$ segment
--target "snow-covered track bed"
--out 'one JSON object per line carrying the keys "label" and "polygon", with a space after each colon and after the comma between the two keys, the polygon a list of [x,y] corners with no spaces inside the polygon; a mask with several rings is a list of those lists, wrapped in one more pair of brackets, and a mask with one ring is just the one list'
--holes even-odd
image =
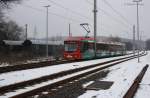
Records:
{"label": "snow-covered track bed", "polygon": [[48,60],[46,61],[45,61],[33,63],[22,64],[9,66],[0,67],[0,74],[3,73],[5,73],[15,71],[25,70],[29,69],[38,68],[50,66],[62,64],[76,62],[72,60],[64,60],[52,61]]}
{"label": "snow-covered track bed", "polygon": [[[0,87],[1,94],[3,94],[0,96],[4,97],[21,98],[29,96],[31,96],[38,93],[39,92],[46,90],[46,89],[56,87],[62,84],[64,84],[75,79],[80,78],[97,71],[110,67],[115,65],[129,60],[132,59],[136,58],[138,56],[130,56],[128,57],[124,57],[117,59],[111,60],[109,61],[96,64],[74,69],[61,72],[46,76],[30,80],[21,82],[14,84],[4,86]],[[146,54],[141,54],[141,56],[145,55]],[[11,91],[13,90],[17,91],[15,92]],[[18,89],[21,88],[23,89]]]}
{"label": "snow-covered track bed", "polygon": [[[31,63],[20,64],[8,66],[0,66],[0,74],[3,73],[5,73],[15,71],[25,70],[29,69],[40,68],[49,66],[53,66],[61,64],[69,63],[78,62],[85,61],[89,61],[87,60],[48,60],[44,61],[38,62],[39,61]],[[127,55],[131,55],[134,53],[127,53]]]}

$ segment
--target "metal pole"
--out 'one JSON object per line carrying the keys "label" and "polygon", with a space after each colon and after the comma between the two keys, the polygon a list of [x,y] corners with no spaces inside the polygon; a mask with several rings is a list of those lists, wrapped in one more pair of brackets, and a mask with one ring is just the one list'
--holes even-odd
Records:
{"label": "metal pole", "polygon": [[138,64],[140,62],[139,51],[139,1],[135,2],[137,3],[137,31],[138,43]]}
{"label": "metal pole", "polygon": [[71,37],[71,26],[69,22],[69,37]]}
{"label": "metal pole", "polygon": [[[37,39],[38,41],[37,36],[37,29],[35,25],[34,30],[34,41],[37,43]],[[36,45],[35,43],[35,50],[36,48],[35,52],[37,56],[38,53],[38,48],[37,44]]]}
{"label": "metal pole", "polygon": [[133,52],[135,56],[135,25],[133,25]]}
{"label": "metal pole", "polygon": [[34,28],[34,40],[36,40],[37,30],[36,25]]}
{"label": "metal pole", "polygon": [[45,6],[47,10],[46,13],[47,13],[46,18],[46,56],[48,59],[48,9],[50,6],[51,5],[46,5],[48,6]]}
{"label": "metal pole", "polygon": [[28,33],[27,35],[28,31],[28,24],[25,24],[25,36],[27,41],[28,37],[27,39],[28,35]]}
{"label": "metal pole", "polygon": [[96,58],[96,53],[97,49],[96,45],[97,41],[97,0],[94,0],[94,12],[93,10],[94,14],[94,42],[95,40],[94,44],[95,56]]}
{"label": "metal pole", "polygon": [[140,63],[140,58],[139,53],[140,55],[139,51],[140,53],[139,48],[139,33],[140,29],[139,22],[139,2],[142,2],[142,0],[133,0],[134,3],[135,1],[137,8],[137,44],[138,56],[138,63]]}

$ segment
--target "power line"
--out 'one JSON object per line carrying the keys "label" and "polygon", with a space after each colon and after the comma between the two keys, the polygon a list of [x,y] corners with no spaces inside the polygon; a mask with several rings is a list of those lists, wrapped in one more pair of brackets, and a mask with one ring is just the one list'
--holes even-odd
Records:
{"label": "power line", "polygon": [[[79,23],[83,23],[79,20],[75,19],[61,15],[57,14],[58,13],[48,12],[50,14],[61,18],[67,20],[69,19],[73,21],[74,22]],[[21,5],[27,8],[29,8],[39,12],[45,13],[45,10],[44,10],[30,6],[31,5]],[[105,24],[101,24],[103,25],[107,28],[112,27],[107,25],[107,27]]]}
{"label": "power line", "polygon": [[56,1],[51,0],[47,0],[49,1],[55,5],[68,11],[81,17],[85,18],[89,20],[93,20],[92,19],[78,12],[72,10],[68,8],[63,6],[63,5],[60,4],[55,2]]}
{"label": "power line", "polygon": [[[116,29],[111,27],[113,26],[109,26],[111,25],[101,23],[101,26],[106,27],[108,30],[108,28],[114,30],[112,29]],[[129,32],[123,29],[119,29],[123,32]]]}
{"label": "power line", "polygon": [[[52,0],[47,0],[49,1],[57,6],[66,10],[74,14],[76,14],[80,16],[88,19],[91,20],[91,19],[79,13],[72,10],[68,8],[63,6],[63,5],[57,3]],[[104,10],[103,12],[106,14]],[[102,25],[104,25],[103,23]],[[108,14],[107,13],[107,15],[108,15]]]}
{"label": "power line", "polygon": [[129,24],[132,25],[121,13],[114,8],[113,7],[107,0],[101,0],[106,4],[117,14],[125,21],[127,21],[125,22]]}
{"label": "power line", "polygon": [[[104,14],[105,15],[111,18],[113,18],[111,19],[117,22],[120,23],[131,30],[132,30],[127,24],[119,20],[104,10],[98,7],[98,9],[102,11]],[[93,6],[93,3],[89,2],[91,1],[85,0],[87,3]]]}
{"label": "power line", "polygon": [[[78,20],[68,17],[55,13],[51,12],[48,12],[49,14],[62,18],[66,20],[71,20],[78,23],[82,23],[80,22],[82,21]],[[39,12],[45,13],[45,11],[41,9],[33,7],[29,5],[21,5],[24,7],[32,9]]]}
{"label": "power line", "polygon": [[[111,15],[107,12],[104,10],[99,8],[104,14],[112,18],[111,16],[113,15]],[[103,27],[112,28],[112,27],[106,24],[102,23],[101,24]],[[122,23],[122,21],[120,21],[117,19],[113,17],[114,20],[118,22],[120,22],[123,24],[125,23]],[[91,1],[86,0],[86,2],[87,2],[93,6],[93,3],[89,2]],[[124,29],[123,31],[125,31]],[[128,28],[128,27],[127,26],[127,28]]]}

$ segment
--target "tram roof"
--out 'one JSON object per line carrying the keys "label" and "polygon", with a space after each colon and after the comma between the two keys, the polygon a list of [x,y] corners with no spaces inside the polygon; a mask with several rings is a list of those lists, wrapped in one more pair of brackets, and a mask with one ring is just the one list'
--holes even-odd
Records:
{"label": "tram roof", "polygon": [[86,40],[94,41],[94,38],[90,37],[69,37],[64,41],[85,41],[83,40],[87,41]]}
{"label": "tram roof", "polygon": [[[79,41],[90,42],[94,42],[94,38],[92,37],[69,37],[64,41]],[[99,41],[96,43],[101,44],[114,45],[124,46],[125,44],[120,42],[116,42],[104,41]]]}
{"label": "tram roof", "polygon": [[102,44],[113,45],[124,46],[126,44],[119,42],[97,42],[98,44]]}

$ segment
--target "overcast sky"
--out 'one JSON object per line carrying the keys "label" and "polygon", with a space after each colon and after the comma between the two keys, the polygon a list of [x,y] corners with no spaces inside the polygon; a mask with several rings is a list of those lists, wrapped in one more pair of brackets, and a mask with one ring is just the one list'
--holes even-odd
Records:
{"label": "overcast sky", "polygon": [[[73,36],[83,36],[87,33],[80,27],[80,23],[88,23],[90,24],[91,34],[89,35],[93,35],[93,5],[93,0],[23,0],[22,4],[17,5],[13,5],[13,9],[6,11],[7,14],[9,18],[14,20],[20,25],[24,27],[25,24],[28,24],[28,35],[31,37],[42,38],[46,36],[46,10],[47,9],[42,6],[48,5],[52,5],[49,9],[49,37],[61,35],[62,36],[68,36],[68,24],[71,23],[71,32]],[[105,0],[97,0],[98,2],[98,32],[97,32],[99,36],[111,36],[109,35],[128,38],[132,38],[132,28],[133,24],[136,24],[136,7],[135,5],[131,6],[128,6],[127,3],[133,3],[132,0],[106,0],[110,5],[108,5],[105,1]],[[150,33],[149,35],[150,27],[150,11],[149,13],[150,7],[150,0],[144,0],[142,3],[145,5],[141,6],[139,11],[140,15],[140,30],[142,33],[142,38],[145,39],[150,38]],[[37,29],[37,34],[34,33],[34,28],[36,27]]]}

